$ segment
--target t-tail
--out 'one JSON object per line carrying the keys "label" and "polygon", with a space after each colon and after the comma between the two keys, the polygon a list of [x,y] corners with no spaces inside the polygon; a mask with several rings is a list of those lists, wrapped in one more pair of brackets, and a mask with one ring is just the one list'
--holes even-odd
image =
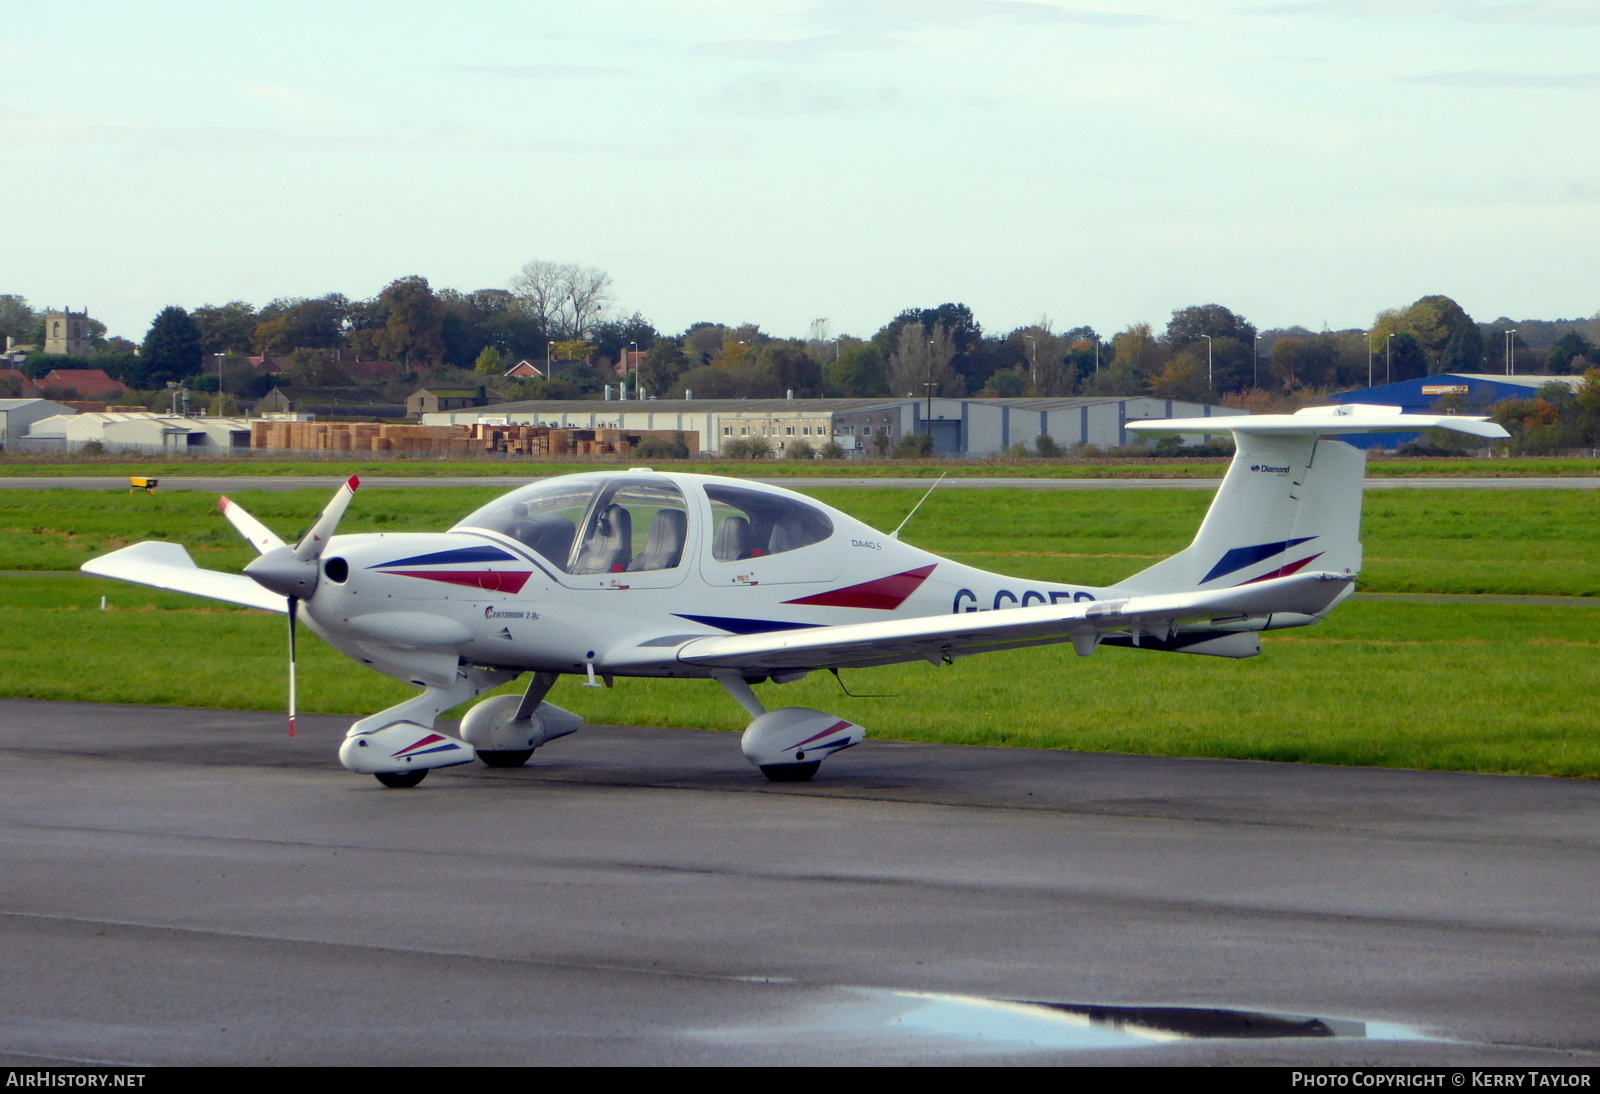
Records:
{"label": "t-tail", "polygon": [[[1396,407],[1350,404],[1307,408],[1290,415],[1258,415],[1203,419],[1210,432],[1230,431],[1237,451],[1196,537],[1187,549],[1133,576],[1115,588],[1118,593],[1140,594],[1223,589],[1301,573],[1357,574],[1361,567],[1360,519],[1366,453],[1337,439],[1340,434],[1413,431],[1440,427],[1484,438],[1506,438],[1506,430],[1484,418],[1404,414]],[[1129,423],[1128,428],[1151,436],[1195,435],[1195,418]]]}

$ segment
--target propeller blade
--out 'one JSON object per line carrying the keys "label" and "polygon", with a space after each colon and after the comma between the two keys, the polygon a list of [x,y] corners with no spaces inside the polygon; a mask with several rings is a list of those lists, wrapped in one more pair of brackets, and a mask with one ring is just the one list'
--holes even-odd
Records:
{"label": "propeller blade", "polygon": [[258,554],[264,554],[273,549],[286,546],[284,541],[240,506],[225,496],[220,496],[218,502],[219,509],[230,522],[253,547],[257,550]]}
{"label": "propeller blade", "polygon": [[337,491],[315,523],[293,550],[295,558],[302,562],[318,560],[349,505],[355,491],[359,486],[359,478],[353,474]]}
{"label": "propeller blade", "polygon": [[288,597],[288,637],[289,647],[288,735],[291,739],[295,736],[297,699],[296,690],[296,629],[299,599],[295,597]]}

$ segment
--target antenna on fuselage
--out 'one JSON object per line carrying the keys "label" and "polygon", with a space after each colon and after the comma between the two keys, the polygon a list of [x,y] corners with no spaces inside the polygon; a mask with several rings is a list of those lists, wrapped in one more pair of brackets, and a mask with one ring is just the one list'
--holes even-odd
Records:
{"label": "antenna on fuselage", "polygon": [[890,539],[897,539],[901,531],[948,474],[946,471],[935,482],[890,535]]}

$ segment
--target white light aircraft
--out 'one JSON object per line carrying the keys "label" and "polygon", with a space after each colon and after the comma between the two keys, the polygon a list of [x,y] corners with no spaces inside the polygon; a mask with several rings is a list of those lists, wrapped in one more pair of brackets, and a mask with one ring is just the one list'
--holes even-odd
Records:
{"label": "white light aircraft", "polygon": [[[495,767],[521,766],[539,746],[581,728],[581,718],[544,700],[563,674],[609,685],[615,677],[709,678],[719,683],[753,717],[740,742],[745,757],[776,782],[809,779],[825,759],[863,740],[864,728],[813,708],[764,709],[750,685],[798,680],[810,672],[925,660],[938,665],[972,654],[1061,642],[1087,657],[1102,645],[1241,658],[1260,652],[1259,632],[1314,624],[1351,591],[1362,561],[1359,529],[1365,453],[1336,439],[1341,434],[1444,428],[1489,438],[1506,431],[1480,417],[1404,415],[1397,408],[1347,405],[1205,421],[1209,431],[1233,433],[1237,452],[1191,546],[1114,586],[1097,588],[1008,577],[942,559],[795,492],[752,482],[639,468],[554,477],[513,490],[442,533],[334,534],[359,482],[343,484],[307,534],[292,547],[226,497],[221,510],[260,554],[238,575],[199,569],[181,545],[146,541],[86,562],[86,572],[288,615],[290,659],[289,727],[294,733],[294,637],[298,618],[344,655],[421,689],[415,697],[352,724],[338,754],[343,765],[392,787],[414,786],[432,769],[480,760]],[[456,737],[433,728],[440,713],[531,672],[525,693],[489,697],[469,710]],[[1129,423],[1129,428],[1154,436],[1194,435],[1198,422],[1182,419]]]}

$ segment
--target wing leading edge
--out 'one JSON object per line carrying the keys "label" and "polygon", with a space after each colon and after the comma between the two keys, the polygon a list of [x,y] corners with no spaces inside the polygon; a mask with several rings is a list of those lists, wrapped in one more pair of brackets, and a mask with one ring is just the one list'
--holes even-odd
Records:
{"label": "wing leading edge", "polygon": [[[1020,647],[1072,641],[1087,653],[1106,632],[1128,633],[1137,641],[1142,634],[1164,644],[1177,624],[1234,621],[1280,613],[1319,617],[1350,589],[1354,575],[1318,572],[1271,579],[1224,590],[1138,596],[1125,599],[1007,609],[745,635],[706,637],[686,642],[677,649],[677,661],[697,667],[756,673],[790,670],[875,666],[924,659],[932,661]],[[1244,656],[1250,653],[1237,645],[1229,656]]]}

